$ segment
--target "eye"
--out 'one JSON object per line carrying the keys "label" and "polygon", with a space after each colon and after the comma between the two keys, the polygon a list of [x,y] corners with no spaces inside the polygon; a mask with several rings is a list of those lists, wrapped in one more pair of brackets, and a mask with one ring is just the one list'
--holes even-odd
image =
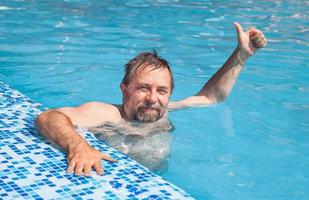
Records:
{"label": "eye", "polygon": [[157,91],[159,92],[158,93],[161,95],[165,95],[169,92],[167,90],[161,89]]}
{"label": "eye", "polygon": [[138,89],[143,92],[146,92],[150,89],[148,87],[144,86],[140,86]]}

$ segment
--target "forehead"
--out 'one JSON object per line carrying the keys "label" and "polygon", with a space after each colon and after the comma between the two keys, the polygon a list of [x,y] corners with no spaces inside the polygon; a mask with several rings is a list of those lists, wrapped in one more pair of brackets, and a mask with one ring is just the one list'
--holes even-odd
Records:
{"label": "forehead", "polygon": [[134,77],[133,78],[133,82],[135,82],[137,84],[142,83],[155,84],[164,86],[169,87],[171,87],[171,76],[169,70],[165,68],[160,68],[156,69],[150,66],[151,67],[145,67],[137,71]]}

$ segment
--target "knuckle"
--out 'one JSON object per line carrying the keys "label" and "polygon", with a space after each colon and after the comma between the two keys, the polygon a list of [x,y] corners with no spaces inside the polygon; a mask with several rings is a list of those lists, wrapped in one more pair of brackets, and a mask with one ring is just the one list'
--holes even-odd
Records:
{"label": "knuckle", "polygon": [[68,169],[73,169],[75,167],[75,163],[71,163],[73,162],[69,163],[68,164]]}
{"label": "knuckle", "polygon": [[67,159],[70,160],[75,157],[73,156],[75,155],[70,154],[68,154]]}
{"label": "knuckle", "polygon": [[75,161],[75,158],[73,157],[68,157],[68,160],[70,163]]}

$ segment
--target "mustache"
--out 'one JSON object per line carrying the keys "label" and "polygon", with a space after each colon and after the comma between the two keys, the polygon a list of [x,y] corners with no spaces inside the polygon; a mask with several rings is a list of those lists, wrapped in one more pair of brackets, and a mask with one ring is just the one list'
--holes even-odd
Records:
{"label": "mustache", "polygon": [[146,104],[142,105],[137,109],[153,109],[159,111],[161,110],[161,106],[151,105],[144,105]]}

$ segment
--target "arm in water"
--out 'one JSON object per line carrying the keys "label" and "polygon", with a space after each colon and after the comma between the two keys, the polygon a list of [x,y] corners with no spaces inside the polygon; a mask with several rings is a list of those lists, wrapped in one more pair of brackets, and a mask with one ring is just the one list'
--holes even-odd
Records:
{"label": "arm in water", "polygon": [[[100,103],[91,102],[80,106],[75,108],[68,107],[55,110],[48,110],[38,116],[36,120],[36,126],[38,131],[50,141],[55,144],[62,149],[67,153],[68,167],[66,171],[70,173],[75,172],[76,175],[83,175],[89,176],[92,168],[96,170],[97,174],[103,174],[103,168],[101,164],[102,159],[110,161],[115,161],[108,156],[95,149],[88,144],[76,131],[73,124],[81,126],[93,125],[91,124],[94,123],[99,122],[100,119],[94,115],[98,114],[98,105],[96,105]],[[93,116],[83,115],[83,114],[86,109],[88,113],[92,113],[88,110],[93,110],[93,114],[97,119],[96,121]]]}
{"label": "arm in water", "polygon": [[235,22],[234,25],[236,29],[238,42],[238,46],[222,67],[216,72],[196,95],[187,98],[179,101],[170,102],[169,109],[179,109],[185,107],[191,106],[206,105],[217,103],[223,101],[230,93],[234,85],[236,80],[244,66],[248,58],[254,54],[258,49],[266,46],[267,42],[265,37],[261,31],[257,29],[253,28],[250,29],[246,32],[244,32],[240,24]]}

